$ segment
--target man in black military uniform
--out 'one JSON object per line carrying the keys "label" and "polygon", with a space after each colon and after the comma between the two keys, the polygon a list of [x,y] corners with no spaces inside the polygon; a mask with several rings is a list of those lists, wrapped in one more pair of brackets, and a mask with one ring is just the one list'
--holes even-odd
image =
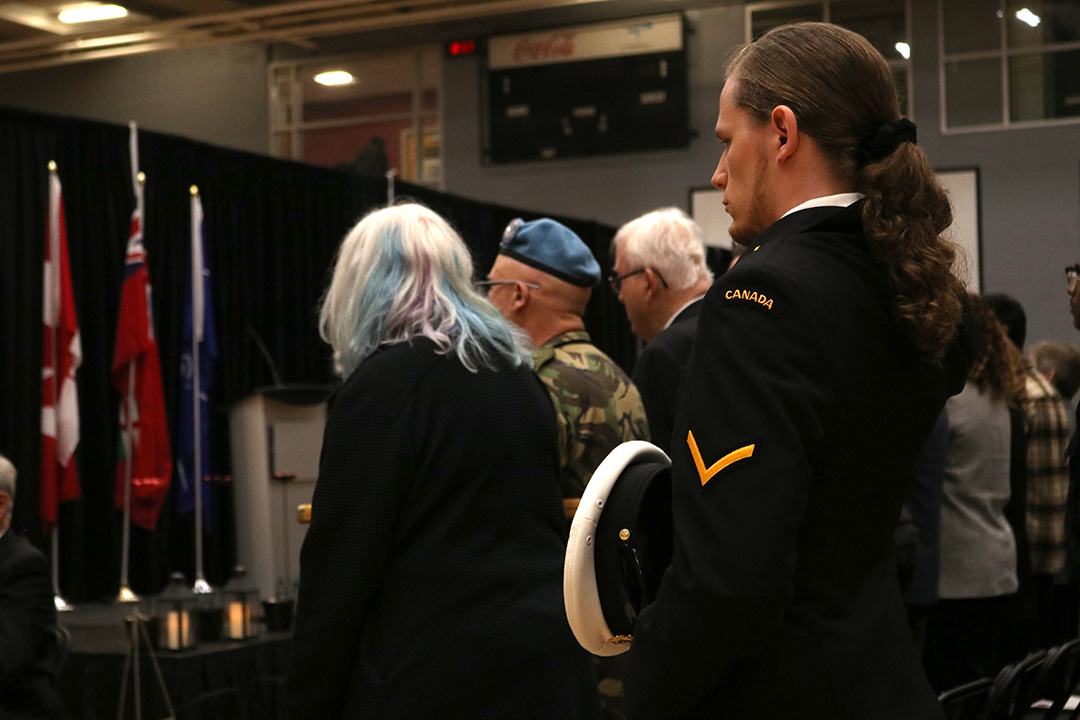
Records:
{"label": "man in black military uniform", "polygon": [[952,222],[948,200],[915,140],[915,127],[901,116],[889,66],[863,37],[833,25],[802,23],[776,28],[732,57],[720,102],[717,135],[725,146],[712,183],[723,191],[733,239],[750,247],[736,266],[713,285],[704,301],[675,426],[672,479],[675,552],[655,602],[642,612],[635,629],[624,688],[628,717],[638,720],[672,718],[944,718],[922,670],[899,593],[892,542],[906,486],[914,474],[920,452],[949,394],[961,391],[973,348],[964,317],[964,287],[952,273],[955,251],[939,234]]}

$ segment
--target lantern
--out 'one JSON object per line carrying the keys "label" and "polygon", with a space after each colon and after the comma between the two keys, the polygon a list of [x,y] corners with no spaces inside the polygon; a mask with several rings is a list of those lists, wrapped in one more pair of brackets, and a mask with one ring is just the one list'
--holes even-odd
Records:
{"label": "lantern", "polygon": [[259,603],[258,591],[247,584],[246,570],[239,564],[234,570],[233,576],[222,590],[222,639],[235,640],[242,640],[256,636],[255,613]]}
{"label": "lantern", "polygon": [[191,648],[196,644],[196,598],[194,593],[187,585],[184,575],[177,571],[170,576],[169,584],[156,599],[154,616],[157,626],[158,649],[173,651],[179,651]]}

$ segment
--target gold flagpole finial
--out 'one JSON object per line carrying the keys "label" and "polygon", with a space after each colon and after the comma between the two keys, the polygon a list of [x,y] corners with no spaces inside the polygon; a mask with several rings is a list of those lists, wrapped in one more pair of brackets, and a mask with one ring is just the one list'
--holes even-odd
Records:
{"label": "gold flagpole finial", "polygon": [[146,178],[145,173],[141,171],[137,173],[137,180],[139,184],[145,184]]}
{"label": "gold flagpole finial", "polygon": [[198,188],[195,184],[190,187],[190,192],[192,196],[197,196],[199,193]]}
{"label": "gold flagpole finial", "polygon": [[56,172],[57,170],[57,165],[55,161],[54,160],[50,160],[48,164],[48,168],[50,172]]}

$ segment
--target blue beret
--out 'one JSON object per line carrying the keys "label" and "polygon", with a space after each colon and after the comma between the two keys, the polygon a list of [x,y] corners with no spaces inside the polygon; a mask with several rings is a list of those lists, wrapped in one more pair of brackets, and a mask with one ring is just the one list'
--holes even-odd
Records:
{"label": "blue beret", "polygon": [[590,287],[597,285],[601,279],[601,268],[589,249],[577,234],[562,224],[546,218],[525,222],[519,218],[512,221],[505,230],[501,244],[500,253],[577,286]]}

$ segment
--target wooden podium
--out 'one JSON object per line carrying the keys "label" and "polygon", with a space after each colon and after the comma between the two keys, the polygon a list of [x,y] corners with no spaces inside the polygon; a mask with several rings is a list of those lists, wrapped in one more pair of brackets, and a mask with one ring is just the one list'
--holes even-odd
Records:
{"label": "wooden podium", "polygon": [[315,484],[326,416],[326,400],[330,391],[328,387],[305,385],[280,385],[260,389],[234,406],[230,412],[231,451],[236,509],[237,559],[247,570],[247,578],[263,598],[282,597],[295,598],[295,585],[299,580],[299,553],[308,526],[296,522],[296,505],[311,502]]}

